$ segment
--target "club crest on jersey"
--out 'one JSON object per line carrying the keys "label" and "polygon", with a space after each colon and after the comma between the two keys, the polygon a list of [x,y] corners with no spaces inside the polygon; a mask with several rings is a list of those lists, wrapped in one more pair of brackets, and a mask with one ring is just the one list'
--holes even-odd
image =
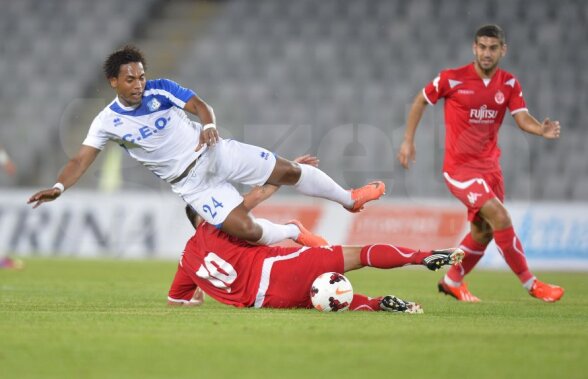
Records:
{"label": "club crest on jersey", "polygon": [[473,205],[474,205],[478,199],[481,195],[480,193],[470,192],[469,192],[467,196],[468,200],[472,206]]}
{"label": "club crest on jersey", "polygon": [[153,112],[159,109],[161,105],[161,104],[156,98],[152,98],[147,104],[148,109],[152,112]]}
{"label": "club crest on jersey", "polygon": [[505,100],[504,94],[503,94],[499,89],[496,94],[494,99],[497,104],[503,104]]}

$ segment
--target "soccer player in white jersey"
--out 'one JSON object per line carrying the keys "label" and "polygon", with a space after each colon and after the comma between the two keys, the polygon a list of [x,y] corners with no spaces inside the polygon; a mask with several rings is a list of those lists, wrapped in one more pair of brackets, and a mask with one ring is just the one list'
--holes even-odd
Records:
{"label": "soccer player in white jersey", "polygon": [[[45,202],[54,200],[77,182],[109,140],[119,144],[134,158],[163,180],[208,222],[226,233],[250,242],[269,245],[286,239],[292,239],[304,245],[320,246],[327,242],[320,237],[304,231],[296,221],[283,225],[275,224],[267,220],[253,218],[244,206],[242,197],[228,181],[254,186],[266,184],[293,185],[296,190],[306,195],[325,198],[337,202],[353,213],[360,211],[366,202],[377,199],[383,195],[385,187],[383,182],[374,182],[355,190],[346,191],[319,169],[308,165],[300,165],[277,156],[263,148],[220,138],[216,128],[214,110],[192,91],[168,79],[146,80],[145,71],[146,63],[141,51],[132,46],[127,46],[109,55],[104,64],[104,74],[118,96],[96,116],[79,151],[63,168],[54,186],[36,193],[27,201],[36,207]],[[189,121],[184,110],[200,118],[201,124]]]}

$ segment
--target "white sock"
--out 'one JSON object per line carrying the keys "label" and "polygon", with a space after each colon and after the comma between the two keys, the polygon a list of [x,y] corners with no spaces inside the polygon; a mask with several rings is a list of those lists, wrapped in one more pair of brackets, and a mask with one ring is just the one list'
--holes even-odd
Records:
{"label": "white sock", "polygon": [[536,277],[533,276],[533,277],[524,283],[523,282],[523,287],[528,291],[530,291],[531,290],[535,280],[536,280]]}
{"label": "white sock", "polygon": [[444,283],[451,287],[457,288],[461,286],[461,282],[456,282],[452,280],[446,275],[445,274],[443,281],[444,279]]}
{"label": "white sock", "polygon": [[287,239],[295,239],[299,236],[300,232],[299,228],[293,224],[276,224],[269,221],[265,219],[257,218],[256,217],[255,221],[262,229],[262,236],[256,243],[264,245],[269,245],[277,243]]}
{"label": "white sock", "polygon": [[300,164],[301,174],[299,181],[293,186],[301,193],[310,196],[323,198],[334,201],[348,208],[353,206],[354,202],[351,196],[351,192],[344,189],[340,186],[331,178],[326,174],[320,170],[312,166],[304,164]]}

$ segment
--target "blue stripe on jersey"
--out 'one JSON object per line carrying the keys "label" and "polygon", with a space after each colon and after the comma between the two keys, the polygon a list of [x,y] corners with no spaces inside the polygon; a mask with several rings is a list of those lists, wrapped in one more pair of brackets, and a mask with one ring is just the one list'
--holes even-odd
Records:
{"label": "blue stripe on jersey", "polygon": [[174,106],[182,108],[189,99],[197,94],[193,91],[183,87],[173,81],[166,79],[147,80],[145,87],[144,92],[153,91],[157,92],[143,97],[141,104],[138,108],[131,110],[123,110],[115,101],[111,104],[110,109],[118,114],[130,116],[143,116],[155,112],[169,109]]}
{"label": "blue stripe on jersey", "polygon": [[185,103],[192,97],[196,95],[194,91],[181,86],[177,83],[171,80],[167,79],[155,79],[147,82],[145,88],[146,91],[152,89],[157,90],[161,90],[165,91],[169,93],[174,97],[180,100]]}
{"label": "blue stripe on jersey", "polygon": [[[140,106],[132,110],[125,110],[120,107],[116,101],[111,104],[110,107],[111,110],[121,115],[137,117],[147,115],[156,112],[169,109],[174,106],[165,96],[159,95],[151,95],[143,98]],[[154,98],[159,103],[159,107],[156,109],[150,107]]]}

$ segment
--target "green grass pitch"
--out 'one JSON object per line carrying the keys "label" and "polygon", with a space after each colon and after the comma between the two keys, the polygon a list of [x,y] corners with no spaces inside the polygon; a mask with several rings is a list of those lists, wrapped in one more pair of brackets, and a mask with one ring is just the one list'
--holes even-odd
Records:
{"label": "green grass pitch", "polygon": [[320,378],[587,378],[588,371],[588,273],[544,273],[540,278],[565,286],[566,292],[562,302],[547,305],[527,295],[511,273],[480,271],[470,276],[470,290],[484,300],[478,304],[462,304],[436,292],[436,283],[441,274],[428,272],[423,268],[387,270],[365,269],[348,274],[356,292],[371,295],[391,294],[423,303],[424,315],[354,312],[323,314],[313,310],[271,310],[237,309],[214,302],[210,299],[200,308],[171,308],[166,305],[167,290],[175,270],[174,262],[47,259],[29,259],[23,271],[0,271],[0,378]]}

